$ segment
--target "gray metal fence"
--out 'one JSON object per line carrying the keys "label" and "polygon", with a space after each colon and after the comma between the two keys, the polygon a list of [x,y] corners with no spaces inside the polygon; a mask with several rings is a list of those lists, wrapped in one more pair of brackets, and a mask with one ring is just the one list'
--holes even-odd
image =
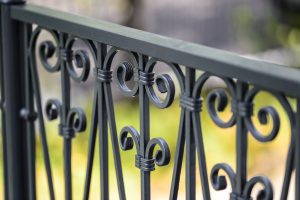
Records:
{"label": "gray metal fence", "polygon": [[[286,158],[284,176],[280,199],[287,199],[291,182],[295,182],[296,188],[294,198],[300,200],[300,89],[300,70],[278,65],[244,58],[234,54],[125,27],[28,4],[17,0],[1,0],[1,54],[2,130],[4,159],[5,199],[36,199],[35,136],[34,122],[37,121],[41,140],[50,195],[50,199],[55,199],[52,174],[43,112],[49,120],[59,119],[58,134],[64,139],[63,147],[65,190],[65,199],[72,199],[71,151],[73,138],[77,133],[85,130],[89,122],[91,125],[87,167],[84,188],[84,199],[89,199],[89,194],[96,138],[99,133],[101,188],[101,200],[109,199],[108,168],[108,138],[111,138],[118,189],[120,199],[126,199],[120,150],[134,150],[137,155],[131,160],[140,171],[141,199],[151,199],[151,173],[155,168],[169,164],[171,155],[175,158],[169,199],[177,199],[182,166],[185,163],[186,199],[211,199],[211,190],[222,190],[231,185],[231,191],[225,199],[239,200],[244,199],[273,199],[274,193],[271,181],[265,176],[249,177],[247,169],[248,153],[248,137],[253,137],[260,143],[270,142],[275,139],[280,127],[280,113],[271,105],[259,109],[258,120],[262,125],[272,121],[272,129],[267,133],[261,133],[253,121],[255,98],[261,91],[268,91],[280,102],[289,119],[291,136],[288,153]],[[211,170],[207,169],[206,156],[200,119],[203,106],[207,106],[209,115],[216,125],[222,128],[236,127],[236,167],[224,163],[217,163]],[[166,141],[162,137],[152,138],[150,134],[150,114],[149,105],[153,104],[161,109],[169,107],[173,102],[175,94],[174,78],[167,74],[155,74],[155,67],[158,62],[163,62],[173,71],[179,84],[181,114],[175,153],[171,152]],[[111,88],[111,84],[116,84],[123,95],[137,98],[139,102],[140,130],[126,125],[119,133],[117,130]],[[71,107],[71,79],[80,83],[84,82],[92,72],[95,78],[92,120],[88,122],[83,108]],[[40,82],[37,70],[37,59],[48,72],[60,74],[61,99],[50,99],[42,106]],[[219,77],[226,85],[226,89],[219,88],[211,90],[204,100],[202,96],[202,89],[206,81],[213,76]],[[121,50],[131,58],[122,62],[112,71],[112,61]],[[219,115],[227,105],[231,106],[232,116],[225,122]],[[196,171],[198,169],[201,181],[202,197],[196,197]],[[46,31],[51,35],[53,40],[38,41],[41,31]],[[74,49],[74,43],[78,40],[82,41],[87,48],[83,49]],[[253,198],[252,190],[258,184],[262,185],[262,190]],[[48,61],[54,56],[58,58],[56,64]],[[157,93],[162,93],[166,96],[162,99]],[[296,102],[295,109],[291,103],[291,99]],[[220,172],[227,174],[227,180]],[[291,178],[295,171],[295,180]]]}

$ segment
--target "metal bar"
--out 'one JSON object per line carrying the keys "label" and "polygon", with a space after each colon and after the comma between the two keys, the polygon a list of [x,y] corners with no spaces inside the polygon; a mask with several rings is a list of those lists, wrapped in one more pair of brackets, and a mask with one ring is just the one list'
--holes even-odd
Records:
{"label": "metal bar", "polygon": [[300,163],[300,98],[298,97],[296,101],[296,112],[295,116],[296,124],[295,141],[295,200],[300,200]]}
{"label": "metal bar", "polygon": [[280,200],[286,200],[288,197],[290,185],[292,173],[294,168],[295,152],[295,145],[294,134],[291,136],[292,138],[288,152],[288,155],[286,161],[285,174],[283,182],[282,187],[280,198]]}
{"label": "metal bar", "polygon": [[[67,119],[68,113],[70,109],[70,79],[69,75],[65,61],[62,59],[60,60],[61,70],[61,93],[62,97],[61,118],[61,123],[63,126],[67,126]],[[64,162],[64,166],[65,188],[65,200],[72,200],[72,167],[71,169],[72,163],[71,155],[72,147],[72,138],[70,137],[64,137],[63,142]],[[60,50],[63,50],[67,35],[64,33],[60,33],[59,38],[59,42]]]}
{"label": "metal bar", "polygon": [[183,110],[181,111],[180,124],[178,136],[176,147],[175,157],[174,161],[174,165],[172,179],[171,188],[169,198],[169,200],[177,200],[178,196],[178,192],[180,180],[180,178],[182,166],[184,152],[185,138],[185,111]]}
{"label": "metal bar", "polygon": [[63,144],[64,160],[64,168],[65,186],[65,200],[72,200],[72,179],[71,160],[72,142],[70,138],[64,138]]}
{"label": "metal bar", "polygon": [[83,198],[84,200],[88,200],[89,198],[91,182],[92,171],[93,165],[95,148],[97,132],[98,120],[98,99],[97,88],[96,88],[94,93],[94,97],[92,111],[92,116],[91,125],[89,142],[88,149],[88,157],[86,173],[85,180],[84,192],[84,196]]}
{"label": "metal bar", "polygon": [[[236,128],[236,192],[241,195],[243,192],[244,186],[247,181],[247,152],[248,144],[247,133],[248,131],[245,125],[244,121],[243,116],[238,115],[237,117]],[[249,85],[243,82],[239,81],[237,83],[237,101],[239,102],[243,102],[244,100],[245,94],[247,93]]]}
{"label": "metal bar", "polygon": [[[150,139],[150,122],[149,99],[146,92],[144,85],[141,83],[139,83],[139,99],[140,121],[140,155],[145,158],[145,154],[146,146]],[[141,170],[141,199],[144,200],[150,200],[151,198],[150,177],[150,172]],[[144,71],[145,63],[145,62],[147,58],[145,56],[139,55],[139,70]]]}
{"label": "metal bar", "polygon": [[193,112],[192,115],[193,124],[194,132],[193,130],[195,141],[198,158],[198,162],[199,172],[201,179],[202,195],[204,200],[209,200],[211,199],[210,194],[209,184],[207,171],[206,160],[206,156],[204,147],[203,136],[201,125],[201,123],[200,114],[197,112]]}
{"label": "metal bar", "polygon": [[[99,129],[99,145],[100,167],[100,182],[101,199],[104,200],[109,199],[109,168],[108,164],[109,160],[108,149],[108,130],[107,123],[108,125],[107,116],[107,109],[105,101],[104,88],[103,84],[99,84],[97,81],[98,99],[98,105],[99,111],[98,109]],[[102,67],[103,62],[106,54],[106,45],[103,45],[98,43],[97,46],[97,67]]]}
{"label": "metal bar", "polygon": [[[68,33],[100,42],[98,46],[97,65],[101,69],[106,53],[106,44],[139,53],[139,70],[144,72],[147,56],[159,58],[164,61],[186,65],[185,95],[191,98],[195,79],[195,70],[199,69],[221,76],[237,78],[237,96],[233,98],[239,103],[243,103],[250,84],[260,86],[265,89],[299,97],[300,91],[295,89],[300,86],[300,71],[274,64],[243,58],[239,56],[215,49],[181,41],[112,24],[36,6],[13,6],[2,4],[1,9],[1,62],[3,66],[1,70],[2,82],[2,90],[6,99],[5,109],[3,113],[4,124],[3,133],[4,145],[5,199],[35,199],[35,167],[34,126],[33,122],[28,123],[26,128],[20,117],[20,110],[26,105],[30,112],[34,112],[34,106],[32,92],[36,95],[36,102],[40,120],[40,127],[51,198],[54,199],[54,193],[44,125],[41,106],[41,98],[35,60],[30,60],[30,71],[25,71],[28,67],[28,59],[23,51],[28,44],[31,25],[25,23],[36,23],[42,26],[60,31],[59,50],[63,50]],[[116,170],[120,200],[126,198],[125,193],[121,163],[117,138],[117,132],[110,83],[98,83],[95,93],[93,117],[96,120],[92,126],[92,132],[90,144],[85,196],[87,200],[90,184],[97,127],[96,121],[99,125],[101,199],[109,199],[108,133],[108,121],[110,125],[110,131]],[[204,199],[209,200],[210,197],[203,141],[201,133],[201,123],[198,113],[193,116],[190,110],[184,108],[181,118],[171,190],[170,199],[177,198],[184,147],[186,141],[186,199],[196,200],[196,149],[197,151]],[[236,121],[236,174],[233,191],[241,199],[245,198],[245,188],[252,187],[247,184],[247,130],[244,116],[237,114]],[[281,198],[285,199],[288,192],[289,182],[295,159],[296,177],[296,187],[295,198],[300,200],[300,132],[300,101],[298,97],[297,102],[295,137],[295,143],[291,144],[288,156],[283,189]],[[140,156],[145,158],[145,150],[150,138],[150,117],[149,100],[145,86],[140,81],[139,86],[140,136]],[[71,103],[70,90],[70,77],[64,58],[60,57],[61,71],[62,105],[61,112],[61,126],[68,126],[67,118]],[[65,200],[72,200],[71,138],[64,137],[64,146]],[[151,200],[151,192],[150,171],[141,170],[141,200]],[[21,1],[0,0],[3,3],[20,3]],[[34,58],[35,51],[31,50],[30,56]]]}
{"label": "metal bar", "polygon": [[40,83],[38,75],[36,59],[35,54],[35,47],[31,47],[34,48],[30,50],[29,61],[30,59],[30,68],[31,78],[35,100],[37,110],[37,114],[39,125],[39,129],[41,140],[43,153],[45,168],[47,176],[47,180],[49,189],[50,199],[53,200],[55,199],[53,181],[52,177],[51,164],[48,148],[48,144],[46,134],[46,130],[44,120],[42,105],[41,92],[40,87]]}
{"label": "metal bar", "polygon": [[123,177],[122,166],[118,141],[117,130],[115,119],[114,108],[112,101],[113,100],[110,83],[105,83],[104,88],[105,93],[104,93],[106,104],[108,120],[110,125],[110,130],[111,140],[115,165],[118,187],[119,195],[119,199],[121,200],[125,200],[126,198],[124,184]]}
{"label": "metal bar", "polygon": [[23,4],[27,1],[25,0],[0,0],[0,4],[1,3],[9,5]]}
{"label": "metal bar", "polygon": [[25,90],[26,112],[27,110],[29,116],[28,117],[26,125],[27,137],[27,145],[28,171],[28,175],[29,183],[28,185],[29,199],[34,200],[36,199],[36,183],[35,176],[36,178],[35,169],[35,134],[34,117],[35,113],[34,106],[33,92],[33,88],[31,80],[30,65],[28,57],[28,53],[27,48],[29,46],[31,31],[32,33],[32,25],[26,24],[24,24],[25,31],[24,38],[24,47],[25,60],[24,65],[25,63]]}
{"label": "metal bar", "polygon": [[[196,155],[195,140],[193,132],[192,115],[190,111],[186,109],[185,110],[185,125],[186,147],[186,199],[193,200],[197,199],[196,198]],[[185,90],[185,95],[190,96],[192,95],[193,86],[195,82],[195,70],[193,69],[188,68],[186,69]]]}
{"label": "metal bar", "polygon": [[99,117],[99,147],[100,167],[100,183],[101,199],[104,200],[109,199],[109,170],[108,161],[109,157],[108,152],[108,133],[107,120],[107,116],[105,104],[104,89],[102,85],[100,85],[99,88],[98,93],[99,97],[98,99],[98,103],[99,111],[98,109]]}
{"label": "metal bar", "polygon": [[24,38],[22,34],[24,34],[24,28],[20,22],[11,19],[10,14],[10,5],[1,4],[1,21],[3,63],[4,89],[6,101],[5,104],[5,127],[8,134],[6,136],[7,170],[8,184],[5,186],[8,187],[8,199],[12,200],[16,199],[29,199],[27,190],[26,190],[28,182],[26,172],[26,151],[26,130],[20,116],[20,111],[24,104],[24,98],[23,93],[25,88],[23,83],[24,57],[23,47],[24,43]]}
{"label": "metal bar", "polygon": [[[3,53],[2,46],[3,48],[2,41],[2,31],[0,31],[0,69],[1,87],[1,118],[2,124],[1,122],[2,128],[1,127],[2,145],[3,163],[3,168],[4,186],[4,193],[3,195],[4,199],[8,199],[8,187],[5,187],[8,185],[7,168],[7,154],[6,149],[7,151],[6,138],[5,117],[5,108],[4,110],[5,102],[4,81],[3,70],[3,66],[2,51]],[[0,26],[2,29],[2,20],[0,20]],[[2,16],[1,11],[2,13],[2,9],[0,9],[0,16]]]}
{"label": "metal bar", "polygon": [[140,53],[161,59],[166,61],[180,64],[212,73],[218,75],[237,78],[265,88],[283,92],[289,95],[295,96],[300,94],[300,90],[295,89],[300,87],[300,72],[299,70],[286,67],[279,65],[266,62],[248,59],[228,52],[178,40],[141,31],[106,22],[101,21],[49,9],[37,6],[29,5],[24,6],[13,6],[11,9],[11,17],[18,20],[29,23],[35,23],[47,28],[54,29],[73,34],[82,38],[86,38],[117,47]]}

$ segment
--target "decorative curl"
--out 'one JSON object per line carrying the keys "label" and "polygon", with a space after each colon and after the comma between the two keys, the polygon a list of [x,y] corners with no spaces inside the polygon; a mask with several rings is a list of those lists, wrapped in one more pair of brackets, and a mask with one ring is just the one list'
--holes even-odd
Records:
{"label": "decorative curl", "polygon": [[[112,47],[108,52],[105,58],[104,63],[104,69],[107,70],[111,70],[112,66],[112,62],[119,51],[125,51],[129,61],[125,61],[119,64],[113,73],[113,76],[118,87],[121,93],[125,96],[129,97],[133,97],[137,95],[138,93],[138,84],[137,80],[138,76],[138,55],[140,54],[133,53],[125,50],[121,50],[115,47]],[[127,86],[127,82],[131,80],[134,76],[134,85],[131,87]]]}
{"label": "decorative curl", "polygon": [[273,198],[273,190],[272,185],[268,178],[264,176],[258,176],[252,178],[247,182],[243,191],[243,196],[247,198],[251,199],[251,193],[255,185],[259,183],[260,184],[265,188],[259,191],[256,199],[263,200],[272,200]]}
{"label": "decorative curl", "polygon": [[[76,132],[81,132],[85,130],[86,128],[86,117],[84,111],[80,108],[71,108],[68,113],[65,124],[59,124],[59,134],[64,137],[67,138],[72,138],[74,137]],[[62,107],[61,102],[55,99],[51,99],[46,102],[45,112],[47,117],[50,121],[58,118],[59,116],[61,119],[62,110],[61,112]]]}
{"label": "decorative curl", "polygon": [[154,149],[157,144],[160,148],[160,150],[157,150],[154,157],[155,161],[155,163],[159,166],[163,166],[167,165],[170,161],[170,156],[171,158],[170,151],[168,145],[164,139],[160,138],[154,138],[150,140],[146,147],[146,150],[145,155],[147,159],[152,159],[153,157]]}
{"label": "decorative curl", "polygon": [[[67,68],[70,76],[76,81],[78,82],[82,82],[86,81],[89,75],[91,62],[90,59],[88,51],[81,49],[73,51],[72,59],[70,59],[66,60],[67,64]],[[96,63],[96,48],[94,44],[94,43],[84,39],[80,39],[80,40],[84,42],[85,45],[88,49],[92,56],[93,61]],[[66,50],[72,51],[73,46],[76,41],[79,40],[79,38],[74,37],[70,37],[67,41],[65,46]],[[76,73],[76,68],[82,70],[80,74]]]}
{"label": "decorative curl", "polygon": [[[135,143],[136,149],[135,162],[135,166],[143,171],[145,171],[149,172],[155,170],[155,163],[159,166],[163,166],[168,164],[170,160],[170,151],[168,146],[166,142],[161,138],[156,138],[152,139],[147,143],[146,148],[144,153],[141,152],[139,138],[140,140],[140,135],[136,129],[130,126],[126,126],[121,130],[120,137],[120,142],[122,150],[129,150],[133,148],[133,147]],[[154,158],[153,157],[154,149],[157,144],[160,148],[160,150],[156,151]],[[129,134],[130,136],[127,135]]]}
{"label": "decorative curl", "polygon": [[42,65],[47,71],[51,73],[56,72],[60,70],[60,65],[59,60],[58,58],[54,65],[49,63],[49,59],[53,57],[55,55],[57,56],[59,52],[58,51],[58,46],[59,42],[58,38],[58,34],[57,32],[52,30],[42,29],[41,27],[37,27],[33,32],[31,36],[29,44],[30,56],[33,60],[31,61],[36,62],[36,56],[35,52],[37,44],[38,37],[39,37],[42,31],[42,30],[48,32],[46,33],[50,34],[54,41],[47,40],[40,43],[38,47],[38,56],[40,60]]}
{"label": "decorative curl", "polygon": [[270,133],[265,136],[257,130],[255,126],[253,124],[252,120],[249,118],[246,119],[246,125],[252,134],[254,138],[261,142],[268,142],[273,140],[277,135],[279,131],[280,125],[280,121],[279,116],[277,112],[273,107],[269,106],[268,107],[264,107],[259,110],[258,115],[259,122],[262,124],[268,124],[268,116],[270,116],[272,118],[273,124],[272,128],[270,132]]}
{"label": "decorative curl", "polygon": [[[133,87],[134,88],[129,88],[127,84],[127,82],[131,80],[134,76],[135,73],[137,73],[137,72],[133,72],[137,70],[137,63],[133,64],[127,61],[125,61],[118,65],[115,71],[114,72],[114,76],[116,80],[117,85],[121,92],[124,96],[132,97],[138,94],[138,83],[135,83]],[[139,76],[137,75],[135,75],[135,76]]]}
{"label": "decorative curl", "polygon": [[110,83],[112,80],[112,71],[104,70],[103,70],[100,68],[96,68],[95,67],[94,72],[97,82],[102,83]]}
{"label": "decorative curl", "polygon": [[233,191],[235,187],[235,176],[236,176],[233,170],[228,164],[224,163],[218,163],[220,164],[216,164],[212,169],[211,174],[211,182],[214,189],[218,191],[223,190],[227,188],[227,182],[225,176],[220,176],[219,173],[222,170],[228,175],[232,189]]}
{"label": "decorative curl", "polygon": [[55,53],[56,49],[57,49],[52,41],[47,40],[47,41],[42,42],[39,46],[39,57],[43,66],[44,66],[47,71],[51,72],[55,72],[60,70],[60,65],[51,66],[51,65],[48,61]]}
{"label": "decorative curl", "polygon": [[[254,125],[251,117],[246,117],[245,119],[245,123],[247,127],[250,131],[254,138],[261,142],[269,142],[275,139],[278,134],[280,126],[280,120],[278,112],[276,111],[274,107],[268,106],[266,107],[260,108],[259,112],[258,113],[258,118],[260,123],[265,125],[269,123],[269,115],[272,120],[272,127],[271,131],[267,134],[262,134]],[[247,94],[246,98],[246,102],[248,102],[252,103],[253,100],[260,90],[258,88],[254,88]]]}
{"label": "decorative curl", "polygon": [[146,90],[150,99],[157,107],[162,108],[166,108],[170,106],[174,100],[175,92],[175,86],[173,81],[169,75],[167,74],[163,74],[161,75],[157,75],[154,81],[157,86],[158,91],[163,94],[166,93],[166,97],[162,100],[155,94],[153,86],[148,86],[147,85]]}
{"label": "decorative curl", "polygon": [[[175,86],[173,81],[171,77],[167,74],[156,75],[154,82],[157,87],[158,91],[163,94],[166,93],[166,96],[162,101],[155,92],[153,86],[153,84],[150,84],[146,85],[146,91],[148,95],[149,98],[154,105],[160,108],[166,108],[170,106],[174,100],[175,92]],[[180,86],[183,87],[182,84],[182,73],[179,66],[176,64],[168,63],[164,62],[174,71],[180,83]],[[155,59],[156,58],[151,58],[147,63],[145,68],[145,72],[148,73],[153,73],[154,66],[156,65],[159,60]]]}
{"label": "decorative curl", "polygon": [[[135,144],[137,153],[138,151],[139,153],[139,134],[137,130],[133,127],[131,126],[127,126],[123,128],[122,129],[120,135],[120,143],[122,150],[129,150],[133,148],[134,142]],[[128,133],[131,136],[130,138],[128,135]]]}
{"label": "decorative curl", "polygon": [[[228,128],[233,126],[236,122],[236,115],[234,112],[228,121],[224,121],[218,116],[218,112],[223,112],[228,104],[228,97],[225,91],[225,89],[215,89],[209,93],[207,97],[207,101],[208,111],[215,124],[222,128]],[[209,73],[205,72],[199,77],[194,86],[192,97],[198,100],[201,96],[202,91],[205,84],[212,75]],[[217,77],[219,78],[225,83],[231,96],[234,97],[236,96],[236,87],[235,82],[231,79],[223,77]]]}
{"label": "decorative curl", "polygon": [[207,99],[208,112],[215,124],[222,128],[227,128],[232,127],[235,123],[235,115],[232,115],[230,119],[226,122],[221,119],[218,115],[217,112],[223,112],[227,106],[228,104],[228,98],[224,90],[225,89],[216,89],[214,90],[213,90],[208,94]]}
{"label": "decorative curl", "polygon": [[183,108],[188,110],[192,112],[200,112],[202,109],[202,100],[203,102],[202,98],[200,98],[198,99],[189,97],[183,94],[183,95],[180,96],[180,106]]}
{"label": "decorative curl", "polygon": [[81,132],[85,130],[86,128],[86,116],[83,109],[79,108],[75,107],[77,108],[73,108],[68,112],[67,119],[66,124],[67,122],[67,126],[72,128],[77,132]]}
{"label": "decorative curl", "polygon": [[77,74],[75,74],[75,70],[71,70],[75,68],[73,68],[70,63],[68,69],[70,74],[73,78],[75,80],[79,82],[82,81],[86,81],[89,75],[90,67],[90,62],[87,51],[81,50],[76,50],[73,55],[75,62],[75,66],[80,69],[84,69],[83,70],[80,76],[77,76]]}
{"label": "decorative curl", "polygon": [[52,121],[53,120],[58,118],[61,113],[61,104],[59,100],[53,99],[49,99],[46,103],[45,112],[48,120]]}

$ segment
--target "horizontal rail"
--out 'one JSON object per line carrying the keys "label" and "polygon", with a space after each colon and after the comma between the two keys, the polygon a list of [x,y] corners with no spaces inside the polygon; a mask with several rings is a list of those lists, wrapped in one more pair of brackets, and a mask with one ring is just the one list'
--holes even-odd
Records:
{"label": "horizontal rail", "polygon": [[11,16],[13,19],[28,23],[35,23],[43,27],[54,29],[80,37],[93,40],[124,49],[144,54],[161,59],[165,61],[177,63],[182,65],[209,72],[216,75],[236,78],[262,87],[271,90],[276,90],[290,96],[300,96],[300,71],[296,69],[267,62],[254,60],[242,57],[238,55],[224,51],[204,46],[158,35],[98,20],[76,15],[54,10],[29,4],[30,5],[17,5],[11,7]]}

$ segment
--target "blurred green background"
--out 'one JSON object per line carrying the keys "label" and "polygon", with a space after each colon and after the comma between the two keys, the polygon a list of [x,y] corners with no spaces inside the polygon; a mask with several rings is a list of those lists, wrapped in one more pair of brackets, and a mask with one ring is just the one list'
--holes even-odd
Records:
{"label": "blurred green background", "polygon": [[[249,133],[248,166],[249,178],[256,175],[265,175],[269,177],[274,185],[275,197],[279,195],[282,184],[284,169],[288,146],[290,139],[290,125],[285,112],[281,107],[278,101],[269,94],[262,92],[256,97],[255,112],[255,117],[259,108],[269,105],[273,105],[279,113],[281,121],[281,127],[277,138],[273,141],[269,143],[258,143]],[[151,176],[152,183],[151,184],[153,199],[168,199],[174,162],[174,155],[179,124],[179,117],[180,111],[178,99],[176,99],[172,106],[165,110],[161,110],[151,105],[151,138],[158,137],[163,137],[169,145],[171,152],[171,161],[169,165],[162,167],[157,167]],[[235,139],[236,135],[235,126],[228,129],[224,129],[218,128],[210,118],[204,105],[204,110],[201,114],[201,123],[203,127],[203,134],[209,175],[211,169],[216,163],[225,162],[231,165],[235,170]],[[77,135],[73,142],[72,158],[73,166],[72,177],[73,175],[73,191],[74,199],[82,199],[86,169],[89,132],[89,125],[86,131]],[[57,199],[64,199],[63,165],[62,138],[58,135],[57,122],[47,122],[47,134],[55,188],[55,192]],[[139,199],[140,189],[140,175],[139,170],[134,165],[135,149],[128,151],[121,151],[122,162],[127,199]],[[127,98],[127,101],[116,102],[115,107],[117,126],[119,132],[124,126],[131,125],[139,130],[139,119],[138,102]],[[47,183],[41,148],[39,133],[37,131],[37,158],[36,162],[37,174],[37,193],[38,199],[49,199]],[[90,199],[99,199],[100,193],[99,179],[100,179],[98,144],[97,144],[92,178]],[[111,143],[109,144],[110,188],[111,199],[118,199],[117,187]],[[185,199],[185,174],[183,165],[180,187],[179,199]],[[271,122],[267,125],[260,125],[254,116],[254,121],[260,131],[267,133],[270,129],[273,123]],[[213,199],[223,199],[224,194],[228,194],[229,190],[220,192],[216,192],[211,188]],[[87,116],[91,117],[91,102],[81,105],[86,111]],[[201,196],[200,177],[197,169],[197,193],[199,200]],[[228,105],[224,112],[219,115],[224,119],[228,119],[231,113]],[[256,192],[260,187],[256,187]],[[293,185],[290,190],[293,191]],[[294,105],[293,101],[290,102]]]}
{"label": "blurred green background", "polygon": [[[299,66],[299,55],[300,30],[297,25],[282,21],[277,10],[270,1],[255,0],[251,1],[240,0],[212,1],[181,0],[175,4],[170,1],[133,1],[103,0],[99,1],[91,0],[62,1],[54,0],[33,0],[29,2],[57,9],[97,18],[148,31],[235,52],[250,57],[295,67]],[[248,162],[249,178],[258,175],[267,175],[273,183],[276,200],[278,199],[283,178],[284,168],[290,137],[290,124],[285,112],[275,98],[267,92],[261,92],[255,99],[255,112],[253,119],[259,130],[266,133],[271,129],[272,121],[265,125],[260,125],[256,118],[258,110],[264,106],[274,106],[278,112],[281,120],[280,132],[274,141],[267,143],[261,143],[257,141],[249,134]],[[177,86],[177,95],[171,107],[163,110],[156,108],[151,103],[151,138],[158,137],[164,138],[169,145],[171,152],[171,161],[169,165],[162,167],[156,167],[155,171],[151,173],[151,181],[152,199],[159,200],[168,199],[170,189],[180,114]],[[231,165],[235,170],[236,136],[236,127],[225,129],[218,128],[211,119],[204,103],[204,109],[201,115],[201,120],[209,175],[211,169],[216,163],[225,162]],[[73,167],[73,195],[75,200],[82,199],[86,169],[90,122],[85,133],[79,133],[73,141],[72,157]],[[53,122],[46,122],[48,143],[51,160],[56,195],[57,199],[63,199],[64,193],[62,139],[58,134],[58,121]],[[113,90],[118,134],[123,127],[130,125],[139,130],[139,106],[137,98],[126,98],[121,96],[114,85]],[[134,166],[136,149],[127,152],[121,151],[122,163],[127,199],[134,200],[140,198],[140,171]],[[83,84],[72,83],[72,104],[84,108],[89,122],[91,117],[94,82],[91,74],[89,80]],[[40,136],[37,129],[36,138],[36,145],[37,193],[38,199],[44,200],[49,199],[46,176],[41,148]],[[39,65],[39,69],[43,98],[43,102],[50,98],[60,98],[59,74],[49,74]],[[99,152],[97,143],[92,178],[90,199],[99,199],[100,193],[100,183]],[[117,187],[112,150],[109,143],[110,189],[111,200],[118,199]],[[212,79],[206,85],[206,89],[202,95],[205,100],[207,93],[213,89],[225,87],[219,79]],[[183,165],[178,199],[185,199],[185,166]],[[213,199],[222,199],[230,192],[230,188],[221,192],[216,192],[211,188]],[[201,199],[201,186],[199,174],[197,169],[197,199]],[[219,114],[223,119],[227,119],[231,116],[230,103],[224,112]],[[158,73],[167,73],[172,74],[165,66],[155,68]],[[294,187],[292,183],[289,193],[293,194]],[[2,163],[0,177],[3,181]],[[0,194],[3,194],[3,184],[1,184]],[[41,40],[50,37],[46,33]],[[293,107],[294,101],[289,99]],[[127,57],[123,55],[119,60]],[[256,193],[260,187],[255,188]],[[117,59],[115,65],[119,63]]]}

